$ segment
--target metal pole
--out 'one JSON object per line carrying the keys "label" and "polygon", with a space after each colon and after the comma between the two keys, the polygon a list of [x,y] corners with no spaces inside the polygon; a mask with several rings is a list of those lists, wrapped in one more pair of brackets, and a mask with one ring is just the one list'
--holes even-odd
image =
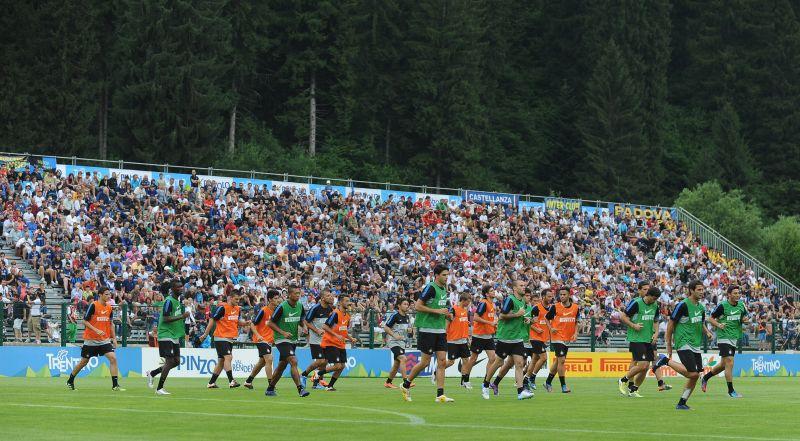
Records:
{"label": "metal pole", "polygon": [[369,325],[369,347],[370,349],[374,349],[375,337],[374,333],[375,323],[375,318],[374,311],[370,310]]}
{"label": "metal pole", "polygon": [[771,341],[771,353],[774,354],[776,353],[777,327],[777,321],[773,320],[772,324]]}
{"label": "metal pole", "polygon": [[595,332],[596,330],[596,319],[593,315],[591,318],[590,338],[590,342],[591,352],[595,352],[596,344]]}
{"label": "metal pole", "polygon": [[1,304],[3,305],[0,305],[0,346],[3,346],[4,341],[5,329],[5,316],[4,318],[5,310],[5,304]]}
{"label": "metal pole", "polygon": [[61,346],[65,348],[67,341],[67,336],[68,332],[67,325],[67,314],[68,306],[66,302],[62,302],[61,305]]}
{"label": "metal pole", "polygon": [[127,319],[128,315],[127,313],[128,307],[127,303],[123,303],[122,306],[121,328],[122,336],[122,347],[127,347]]}

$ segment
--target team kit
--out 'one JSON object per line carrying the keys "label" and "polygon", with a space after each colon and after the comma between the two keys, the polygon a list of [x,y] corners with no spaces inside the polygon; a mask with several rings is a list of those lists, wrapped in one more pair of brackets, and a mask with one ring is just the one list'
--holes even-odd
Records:
{"label": "team kit", "polygon": [[[521,280],[514,281],[510,291],[497,303],[498,295],[492,286],[483,286],[479,301],[470,321],[471,296],[463,294],[452,305],[446,289],[449,270],[445,265],[436,265],[432,279],[415,299],[401,298],[396,301],[395,310],[383,323],[386,346],[392,352],[393,362],[383,386],[388,389],[398,389],[404,401],[411,402],[414,381],[428,366],[436,365],[431,380],[436,387],[435,403],[450,403],[456,401],[445,394],[445,370],[459,362],[461,376],[460,387],[472,391],[471,373],[481,354],[486,354],[485,375],[480,380],[481,397],[486,400],[499,395],[501,381],[513,367],[518,401],[534,398],[537,374],[546,364],[548,347],[554,358],[543,386],[546,393],[554,392],[553,381],[558,376],[560,393],[572,393],[566,382],[566,360],[570,345],[577,340],[580,307],[573,302],[568,286],[534,292]],[[267,380],[266,397],[278,396],[277,386],[287,367],[299,397],[310,396],[309,389],[334,391],[347,362],[347,343],[358,343],[349,333],[351,301],[347,293],[336,297],[329,291],[323,291],[315,305],[306,311],[300,301],[301,288],[290,285],[285,299],[276,289],[268,291],[266,305],[256,311],[252,320],[242,320],[237,291],[231,291],[215,309],[199,341],[213,334],[218,361],[206,388],[217,389],[219,376],[225,371],[230,389],[242,386],[232,375],[232,353],[241,327],[249,328],[259,357],[243,387],[253,389],[256,376],[264,369]],[[677,304],[667,319],[666,352],[658,355],[659,289],[644,281],[638,284],[638,293],[620,312],[622,322],[626,325],[631,361],[629,370],[618,382],[619,393],[625,397],[643,398],[639,391],[650,369],[655,375],[659,392],[671,389],[661,377],[660,368],[668,366],[687,379],[675,409],[689,410],[687,403],[699,380],[704,393],[712,377],[724,372],[730,398],[742,398],[733,387],[733,361],[747,313],[736,286],[728,287],[726,299],[707,317],[700,300],[705,294],[703,283],[696,281],[689,282],[687,297]],[[113,392],[121,390],[115,353],[116,343],[109,288],[101,288],[85,314],[81,359],[69,376],[67,387],[74,391],[76,377],[93,356],[105,356],[109,361]],[[158,349],[164,364],[145,373],[148,385],[158,395],[171,395],[164,387],[170,370],[180,365],[180,340],[185,337],[184,321],[188,315],[182,304],[183,284],[176,279],[165,286],[167,292],[158,322]],[[714,327],[722,361],[703,375],[702,357],[703,335],[714,338],[705,323]],[[408,370],[405,347],[412,321],[409,314],[413,301],[419,362]],[[300,334],[306,332],[312,361],[301,373],[296,354]],[[672,359],[673,351],[677,353],[679,362]],[[279,357],[273,370],[273,356]]]}

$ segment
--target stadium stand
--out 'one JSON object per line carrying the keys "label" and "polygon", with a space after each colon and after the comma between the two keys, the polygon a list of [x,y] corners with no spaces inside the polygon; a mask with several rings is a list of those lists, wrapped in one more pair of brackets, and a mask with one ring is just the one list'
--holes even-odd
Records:
{"label": "stadium stand", "polygon": [[[728,285],[739,284],[751,314],[750,344],[765,342],[775,321],[785,330],[796,329],[798,311],[791,295],[779,293],[774,281],[750,267],[701,244],[684,223],[675,220],[626,216],[613,213],[532,209],[450,200],[395,198],[381,200],[379,195],[337,191],[334,187],[307,193],[292,187],[264,186],[240,183],[229,187],[193,178],[185,182],[154,173],[152,178],[80,172],[63,176],[60,171],[31,166],[21,171],[0,166],[0,192],[4,206],[2,221],[5,258],[0,258],[6,318],[10,318],[12,294],[44,284],[46,305],[68,302],[70,321],[77,320],[99,285],[113,287],[115,305],[127,304],[128,317],[117,316],[118,325],[125,319],[131,340],[145,342],[151,334],[164,279],[179,277],[186,283],[187,305],[193,313],[186,326],[195,331],[206,321],[216,297],[235,288],[244,292],[244,307],[260,306],[268,289],[285,287],[292,280],[303,286],[303,303],[309,307],[322,289],[352,293],[356,306],[353,321],[363,340],[383,321],[398,296],[413,296],[421,289],[435,262],[451,265],[450,293],[454,298],[463,291],[476,296],[485,283],[504,291],[513,277],[524,277],[536,291],[568,283],[574,298],[582,307],[581,344],[589,346],[592,317],[598,345],[625,347],[623,329],[616,311],[630,299],[639,280],[650,280],[663,291],[660,301],[665,315],[681,297],[686,282],[697,277],[708,287],[703,303],[709,312],[722,298]],[[61,312],[50,310],[51,328],[59,322]],[[4,329],[7,341],[13,334],[8,319]],[[786,331],[785,345],[798,345],[795,331],[793,344]]]}

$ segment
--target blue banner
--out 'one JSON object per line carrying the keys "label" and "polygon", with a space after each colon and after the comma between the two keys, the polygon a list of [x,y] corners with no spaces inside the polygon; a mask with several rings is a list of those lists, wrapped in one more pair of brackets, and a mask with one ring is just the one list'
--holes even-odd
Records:
{"label": "blue banner", "polygon": [[745,353],[741,354],[736,354],[734,360],[734,376],[741,377],[762,377],[760,376],[796,377],[800,376],[800,354],[774,354],[752,353]]}
{"label": "blue banner", "polygon": [[517,206],[519,202],[519,196],[515,194],[497,193],[469,190],[464,191],[464,199],[478,203],[484,204],[488,204],[492,203],[506,205]]}
{"label": "blue banner", "polygon": [[[0,348],[0,376],[29,377],[45,377],[68,376],[81,359],[81,347],[15,347],[5,346]],[[141,376],[141,348],[117,348],[115,352],[117,357],[120,376]],[[93,357],[77,376],[106,377],[111,377],[108,359],[104,357]]]}

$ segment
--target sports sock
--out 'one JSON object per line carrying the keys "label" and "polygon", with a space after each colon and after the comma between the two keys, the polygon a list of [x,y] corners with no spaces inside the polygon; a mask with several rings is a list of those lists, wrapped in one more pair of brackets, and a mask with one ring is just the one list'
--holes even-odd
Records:
{"label": "sports sock", "polygon": [[219,375],[220,374],[212,374],[212,376],[208,384],[214,384],[216,381]]}
{"label": "sports sock", "polygon": [[658,380],[658,385],[659,387],[664,386],[664,383],[665,385],[663,378],[662,380]]}
{"label": "sports sock", "polygon": [[303,390],[303,386],[302,385],[298,385],[296,386],[298,391],[299,392]]}
{"label": "sports sock", "polygon": [[628,385],[629,390],[633,391],[633,389],[631,388],[635,387],[635,386],[634,382],[630,381],[629,380]]}
{"label": "sports sock", "polygon": [[112,387],[117,387],[119,386],[118,381],[118,376],[112,376]]}
{"label": "sports sock", "polygon": [[523,379],[523,387],[527,387],[529,385],[529,381],[527,376],[524,376]]}
{"label": "sports sock", "polygon": [[549,373],[546,382],[546,384],[550,385],[551,383],[552,385],[552,381],[556,375],[551,373],[550,375]]}
{"label": "sports sock", "polygon": [[690,395],[692,391],[691,389],[686,388],[682,394],[678,404],[681,405],[685,405],[687,402]]}
{"label": "sports sock", "polygon": [[246,382],[248,384],[252,383],[254,379],[252,375],[251,375],[247,377]]}
{"label": "sports sock", "polygon": [[501,382],[503,378],[501,377],[496,377],[493,382],[494,385],[497,386],[498,386],[500,382]]}
{"label": "sports sock", "polygon": [[231,370],[227,370],[229,371],[226,371],[227,379],[228,377],[229,382],[233,382],[234,381],[233,374]]}
{"label": "sports sock", "polygon": [[535,384],[536,380],[536,375],[534,374],[532,374],[528,376],[529,382],[531,384]]}
{"label": "sports sock", "polygon": [[629,383],[628,387],[629,387],[630,392],[636,392],[638,390],[638,386],[637,386],[633,383]]}
{"label": "sports sock", "polygon": [[728,392],[729,394],[734,392],[733,382],[727,382]]}
{"label": "sports sock", "polygon": [[162,368],[160,367],[149,372],[151,377],[155,377],[159,375],[162,371]]}
{"label": "sports sock", "polygon": [[386,382],[387,384],[391,384],[393,380],[392,378],[388,377],[387,376]]}
{"label": "sports sock", "polygon": [[713,374],[709,371],[703,376],[703,380],[707,382],[708,381],[713,377]]}
{"label": "sports sock", "polygon": [[267,392],[268,391],[273,391],[275,390],[275,386],[270,383],[271,384],[268,384]]}
{"label": "sports sock", "polygon": [[439,388],[438,390],[437,388],[437,397],[444,395],[444,390],[443,388]]}
{"label": "sports sock", "polygon": [[336,382],[336,379],[337,381],[338,377],[333,377],[328,383],[328,387],[333,387]]}
{"label": "sports sock", "polygon": [[407,379],[406,378],[403,382],[403,388],[408,389],[410,388],[411,384],[409,380]]}
{"label": "sports sock", "polygon": [[620,381],[620,382],[625,383],[629,382],[628,381],[628,377],[627,376],[623,376]]}
{"label": "sports sock", "polygon": [[525,388],[521,387],[519,387],[518,386],[517,391],[519,395],[523,390]]}
{"label": "sports sock", "polygon": [[489,381],[488,381],[484,379],[483,383],[483,387],[486,388],[488,388],[490,385]]}
{"label": "sports sock", "polygon": [[159,390],[163,389],[166,378],[162,375],[159,379],[157,390]]}
{"label": "sports sock", "polygon": [[562,387],[565,386],[565,376],[559,376],[559,380]]}
{"label": "sports sock", "polygon": [[317,372],[319,377],[322,378],[327,372],[326,373],[326,368],[319,368]]}
{"label": "sports sock", "polygon": [[69,384],[70,382],[70,384],[74,383],[75,376],[74,374],[70,374],[68,381]]}
{"label": "sports sock", "polygon": [[462,378],[461,379],[462,383],[466,383],[469,382],[469,375],[467,374],[462,374]]}

